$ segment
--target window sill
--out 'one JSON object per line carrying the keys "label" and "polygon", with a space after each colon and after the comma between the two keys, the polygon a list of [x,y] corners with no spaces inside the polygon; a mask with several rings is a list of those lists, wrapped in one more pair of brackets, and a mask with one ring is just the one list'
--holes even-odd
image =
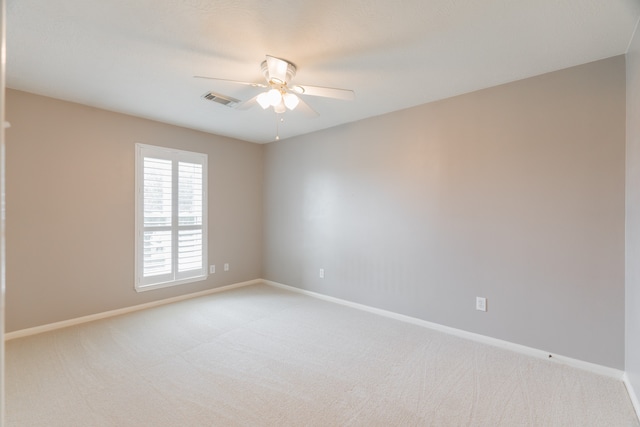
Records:
{"label": "window sill", "polygon": [[208,276],[204,274],[203,276],[199,276],[186,279],[179,280],[159,283],[146,285],[140,285],[136,284],[135,288],[136,292],[143,292],[151,290],[164,288],[169,287],[206,280]]}

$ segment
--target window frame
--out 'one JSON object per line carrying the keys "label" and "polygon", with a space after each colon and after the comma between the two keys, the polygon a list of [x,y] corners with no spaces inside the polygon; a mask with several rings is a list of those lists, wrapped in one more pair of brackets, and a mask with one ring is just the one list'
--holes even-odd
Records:
{"label": "window frame", "polygon": [[[135,150],[135,290],[139,292],[168,287],[205,280],[208,276],[208,229],[208,158],[207,154],[145,144],[135,143]],[[144,277],[143,273],[144,263],[144,161],[145,157],[167,160],[172,161],[172,202],[172,226],[162,226],[163,229],[170,229],[172,234],[172,243],[171,260],[172,270],[170,274]],[[202,266],[192,275],[177,271],[177,242],[175,238],[181,230],[195,229],[193,225],[179,225],[178,220],[178,162],[202,164]]]}

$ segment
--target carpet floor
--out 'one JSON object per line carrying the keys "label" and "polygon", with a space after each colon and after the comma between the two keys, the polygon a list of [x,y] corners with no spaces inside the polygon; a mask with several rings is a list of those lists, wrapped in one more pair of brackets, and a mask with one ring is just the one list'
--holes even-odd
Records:
{"label": "carpet floor", "polygon": [[255,285],[10,341],[6,345],[6,426],[88,427],[111,426],[557,426],[640,426],[622,382],[581,370],[455,337],[436,331],[264,285]]}

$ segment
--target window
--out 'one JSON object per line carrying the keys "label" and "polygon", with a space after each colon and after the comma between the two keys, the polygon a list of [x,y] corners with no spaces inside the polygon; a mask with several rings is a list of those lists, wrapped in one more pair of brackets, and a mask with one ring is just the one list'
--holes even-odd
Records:
{"label": "window", "polygon": [[137,291],[141,291],[191,282],[206,279],[207,240],[207,155],[203,154],[140,144],[136,144],[136,270],[135,287]]}

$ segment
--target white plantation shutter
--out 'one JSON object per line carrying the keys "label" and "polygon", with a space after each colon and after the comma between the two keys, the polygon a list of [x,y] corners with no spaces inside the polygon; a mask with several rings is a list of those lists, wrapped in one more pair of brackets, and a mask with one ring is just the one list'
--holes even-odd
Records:
{"label": "white plantation shutter", "polygon": [[203,168],[201,164],[178,162],[178,244],[177,261],[178,275],[194,270],[199,270],[203,269],[202,250],[203,241],[202,237],[203,185]]}
{"label": "white plantation shutter", "polygon": [[143,226],[143,277],[156,276],[166,276],[172,273],[172,241],[171,237],[172,213],[172,162],[168,160],[147,157],[143,157]]}
{"label": "white plantation shutter", "polygon": [[136,206],[136,289],[139,291],[205,279],[206,275],[206,191],[207,155],[146,145],[136,144],[136,177],[137,181]]}

